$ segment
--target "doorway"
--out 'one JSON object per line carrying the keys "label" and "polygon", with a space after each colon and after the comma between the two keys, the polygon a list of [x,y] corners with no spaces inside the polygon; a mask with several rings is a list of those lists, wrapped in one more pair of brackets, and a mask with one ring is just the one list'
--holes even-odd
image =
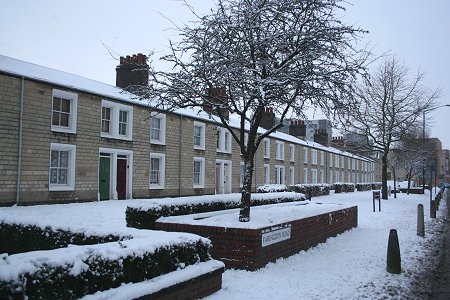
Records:
{"label": "doorway", "polygon": [[98,180],[98,200],[123,199],[132,199],[132,159],[133,155],[132,151],[104,148],[100,148],[99,155]]}
{"label": "doorway", "polygon": [[225,160],[216,160],[216,172],[215,176],[216,182],[216,194],[224,194],[231,193],[231,161]]}

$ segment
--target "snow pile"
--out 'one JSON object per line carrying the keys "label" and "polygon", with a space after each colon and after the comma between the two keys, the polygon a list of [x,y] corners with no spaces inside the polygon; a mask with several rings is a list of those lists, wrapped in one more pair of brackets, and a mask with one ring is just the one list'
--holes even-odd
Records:
{"label": "snow pile", "polygon": [[286,192],[287,190],[287,186],[283,184],[267,184],[257,187],[257,192],[260,193],[269,193],[282,192]]}

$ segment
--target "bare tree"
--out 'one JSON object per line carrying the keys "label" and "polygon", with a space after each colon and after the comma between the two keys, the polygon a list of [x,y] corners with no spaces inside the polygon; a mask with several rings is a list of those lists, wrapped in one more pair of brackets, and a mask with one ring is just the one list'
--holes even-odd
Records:
{"label": "bare tree", "polygon": [[342,122],[346,131],[353,132],[364,135],[367,143],[374,150],[382,151],[382,199],[388,199],[387,188],[388,155],[395,143],[402,140],[406,133],[417,121],[423,110],[432,107],[440,94],[439,90],[431,91],[423,86],[424,74],[419,72],[414,76],[410,78],[408,69],[394,57],[389,57],[384,60],[374,74],[359,87],[357,95],[360,100],[360,104],[349,109],[349,114],[344,116]]}
{"label": "bare tree", "polygon": [[[364,49],[357,49],[353,46],[364,32],[360,29],[345,25],[335,16],[343,9],[338,0],[219,0],[217,6],[206,16],[199,17],[195,23],[179,29],[181,41],[171,44],[171,54],[160,58],[174,67],[169,73],[151,69],[149,86],[143,93],[143,97],[154,97],[162,109],[189,107],[205,108],[217,116],[216,121],[231,132],[232,137],[240,147],[245,169],[242,192],[242,203],[239,220],[244,222],[250,220],[250,202],[255,153],[263,139],[281,127],[286,116],[302,116],[305,107],[312,106],[319,107],[327,114],[339,112],[352,99],[356,77],[364,72],[368,54]],[[269,107],[280,120],[263,132],[258,131],[264,113]],[[240,127],[238,131],[230,127],[228,115],[238,116]]]}

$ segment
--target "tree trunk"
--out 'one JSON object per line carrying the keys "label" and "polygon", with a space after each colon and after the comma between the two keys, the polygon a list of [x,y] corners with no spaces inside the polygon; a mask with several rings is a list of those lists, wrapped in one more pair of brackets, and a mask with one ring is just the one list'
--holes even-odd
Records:
{"label": "tree trunk", "polygon": [[394,186],[394,198],[397,198],[397,192],[396,188],[397,190],[396,183],[396,174],[395,170],[393,170]]}
{"label": "tree trunk", "polygon": [[388,152],[386,151],[383,152],[382,161],[382,199],[388,200],[387,185],[387,181],[388,167],[387,160]]}
{"label": "tree trunk", "polygon": [[410,191],[411,180],[411,176],[412,175],[408,174],[408,182],[407,191],[407,195],[409,195]]}
{"label": "tree trunk", "polygon": [[244,157],[244,172],[243,185],[241,195],[241,205],[239,217],[239,222],[249,222],[250,220],[251,195],[252,182],[253,170],[253,159],[248,157]]}

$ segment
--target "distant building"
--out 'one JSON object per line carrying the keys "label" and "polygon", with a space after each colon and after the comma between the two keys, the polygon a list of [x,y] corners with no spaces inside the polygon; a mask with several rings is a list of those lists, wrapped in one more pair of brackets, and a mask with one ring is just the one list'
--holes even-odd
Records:
{"label": "distant building", "polygon": [[301,127],[298,132],[300,134],[293,134],[296,136],[304,140],[319,143],[325,146],[331,146],[332,134],[332,125],[330,121],[326,119],[310,120],[305,120],[285,119],[283,122],[284,126],[278,131],[288,134],[292,135],[290,125],[295,124],[300,125]]}

